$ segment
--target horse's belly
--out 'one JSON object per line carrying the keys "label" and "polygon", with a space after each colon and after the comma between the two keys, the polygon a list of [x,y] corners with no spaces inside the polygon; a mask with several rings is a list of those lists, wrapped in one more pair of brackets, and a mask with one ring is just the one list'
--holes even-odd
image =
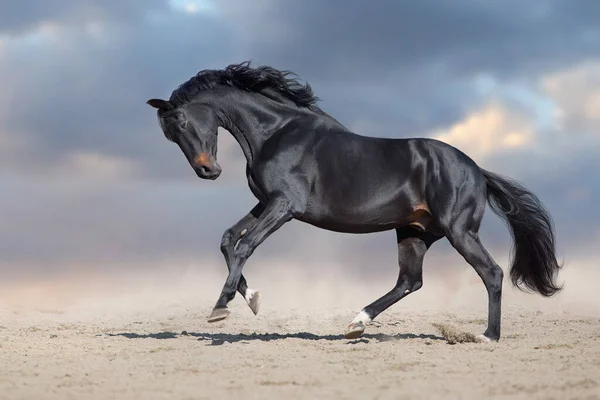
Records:
{"label": "horse's belly", "polygon": [[383,231],[397,228],[402,226],[411,225],[423,230],[431,223],[431,215],[425,204],[416,204],[412,201],[396,199],[392,201],[382,202],[377,199],[371,201],[357,204],[348,201],[344,202],[340,201],[333,205],[318,204],[310,207],[299,220],[321,228],[333,231],[349,233],[366,233]]}

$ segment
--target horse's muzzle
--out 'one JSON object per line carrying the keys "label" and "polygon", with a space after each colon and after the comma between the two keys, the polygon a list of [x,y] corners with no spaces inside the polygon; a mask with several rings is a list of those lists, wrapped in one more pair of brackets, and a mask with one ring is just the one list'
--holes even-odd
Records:
{"label": "horse's muzzle", "polygon": [[221,167],[219,165],[214,158],[210,154],[203,152],[194,158],[192,165],[198,177],[205,179],[214,180],[218,178],[222,171]]}

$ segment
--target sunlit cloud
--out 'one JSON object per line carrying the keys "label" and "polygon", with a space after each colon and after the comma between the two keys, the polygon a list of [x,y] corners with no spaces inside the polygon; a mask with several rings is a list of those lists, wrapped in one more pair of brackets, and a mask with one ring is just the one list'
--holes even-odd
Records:
{"label": "sunlit cloud", "polygon": [[528,117],[535,121],[536,126],[542,129],[552,128],[556,126],[555,116],[556,110],[556,105],[546,94],[538,90],[537,85],[528,85],[524,82],[501,81],[490,74],[478,74],[474,80],[474,85],[478,93],[488,98],[500,99],[505,102],[509,102],[524,109],[527,109]]}
{"label": "sunlit cloud", "polygon": [[555,117],[561,128],[570,133],[592,132],[597,134],[600,130],[600,60],[591,60],[566,69],[561,70],[546,76],[541,80],[541,88],[557,105]]}
{"label": "sunlit cloud", "polygon": [[455,146],[476,159],[480,160],[495,152],[510,149],[521,148],[531,144],[534,138],[535,130],[531,121],[525,116],[496,101],[492,101],[480,109],[467,116],[461,121],[448,128],[434,132],[431,136],[437,139]]}

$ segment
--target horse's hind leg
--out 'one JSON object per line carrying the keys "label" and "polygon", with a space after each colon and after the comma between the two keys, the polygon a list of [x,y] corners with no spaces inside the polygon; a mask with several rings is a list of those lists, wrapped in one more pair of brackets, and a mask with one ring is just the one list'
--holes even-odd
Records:
{"label": "horse's hind leg", "polygon": [[445,211],[438,215],[438,222],[444,231],[451,244],[475,270],[482,280],[488,293],[488,325],[485,333],[477,338],[481,341],[499,340],[500,336],[501,314],[501,303],[503,272],[483,246],[479,238],[479,230],[486,206],[484,180],[474,179],[467,182],[472,185],[468,191],[469,186],[464,186],[464,195],[454,200],[452,206],[444,207]]}
{"label": "horse's hind leg", "polygon": [[458,225],[448,235],[448,239],[452,245],[475,270],[482,280],[488,292],[488,325],[486,330],[483,335],[478,336],[479,341],[488,341],[493,340],[498,341],[500,337],[501,317],[501,300],[502,292],[503,272],[486,250],[481,243],[477,231],[464,229],[462,224]]}
{"label": "horse's hind leg", "polygon": [[421,288],[422,284],[422,264],[426,252],[431,245],[441,237],[426,232],[422,232],[411,226],[396,229],[398,246],[398,261],[400,269],[397,283],[391,291],[367,306],[356,316],[345,332],[345,338],[351,339],[360,337],[364,331],[366,324],[374,319],[375,317],[407,295]]}

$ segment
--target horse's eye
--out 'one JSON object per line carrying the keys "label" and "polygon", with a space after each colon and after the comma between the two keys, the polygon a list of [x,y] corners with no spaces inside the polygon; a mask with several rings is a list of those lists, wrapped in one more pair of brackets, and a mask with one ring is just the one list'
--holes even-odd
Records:
{"label": "horse's eye", "polygon": [[183,130],[187,128],[188,122],[189,121],[185,120],[179,123],[179,128]]}

